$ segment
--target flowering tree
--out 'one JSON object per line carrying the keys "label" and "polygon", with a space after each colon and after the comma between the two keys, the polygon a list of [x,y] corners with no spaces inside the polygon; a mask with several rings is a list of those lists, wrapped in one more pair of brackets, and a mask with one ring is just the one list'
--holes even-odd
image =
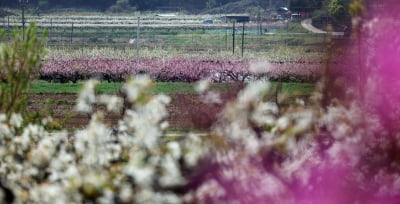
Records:
{"label": "flowering tree", "polygon": [[194,82],[205,78],[209,78],[215,82],[227,82],[232,81],[241,82],[263,78],[267,78],[272,81],[314,82],[319,78],[321,71],[319,62],[287,62],[283,63],[273,62],[266,60],[251,61],[247,60],[240,60],[218,59],[212,60],[197,58],[192,59],[180,57],[175,57],[163,59],[151,59],[143,58],[138,60],[126,59],[111,59],[100,57],[95,59],[73,58],[67,57],[63,59],[49,59],[48,61],[40,71],[40,78],[44,80],[56,82],[66,82],[70,81],[75,82],[79,80],[86,80],[95,77],[101,77],[101,79],[109,81],[125,81],[130,75],[140,73],[146,73],[152,77],[155,81],[173,81]]}

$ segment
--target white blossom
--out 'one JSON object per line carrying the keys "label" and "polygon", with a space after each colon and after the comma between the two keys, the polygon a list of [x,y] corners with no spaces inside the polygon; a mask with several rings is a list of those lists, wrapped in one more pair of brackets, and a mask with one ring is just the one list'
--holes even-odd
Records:
{"label": "white blossom", "polygon": [[23,119],[21,115],[22,114],[17,114],[13,113],[11,116],[10,121],[9,121],[11,125],[17,128],[20,128],[22,125]]}
{"label": "white blossom", "polygon": [[276,127],[281,130],[284,130],[288,128],[289,127],[290,121],[288,117],[286,116],[282,116],[284,117],[281,117],[277,120]]}
{"label": "white blossom", "polygon": [[162,171],[160,179],[159,177],[159,182],[162,187],[165,187],[179,185],[183,183],[184,182],[184,178],[183,178],[179,169],[179,165],[176,160],[173,159],[172,155],[168,154],[161,160],[161,165]]}
{"label": "white blossom", "polygon": [[314,117],[313,112],[309,110],[305,110],[303,111],[294,113],[293,116],[292,116],[295,121],[294,128],[293,126],[293,131],[296,133],[302,132],[308,129],[311,125],[313,121]]}
{"label": "white blossom", "polygon": [[201,80],[197,82],[195,86],[195,90],[196,92],[201,94],[205,92],[209,87],[209,80],[207,79],[203,79],[205,80]]}
{"label": "white blossom", "polygon": [[84,85],[84,86],[79,95],[76,107],[76,110],[80,112],[91,112],[92,110],[92,105],[96,102],[95,91],[94,89],[99,82],[100,81],[94,80],[88,80]]}
{"label": "white blossom", "polygon": [[213,91],[209,91],[203,96],[202,97],[202,101],[207,104],[221,104],[222,102],[222,98],[221,100],[220,94]]}
{"label": "white blossom", "polygon": [[13,134],[11,128],[10,130],[10,126],[6,124],[0,122],[0,139],[9,138],[11,138]]}
{"label": "white blossom", "polygon": [[264,73],[268,71],[272,70],[273,66],[271,63],[265,60],[261,60],[257,61],[254,61],[250,63],[250,65],[249,70],[253,73],[257,74],[260,73]]}
{"label": "white blossom", "polygon": [[56,145],[60,142],[52,138],[48,137],[40,141],[37,148],[32,150],[31,153],[31,162],[36,165],[41,166],[42,166],[48,163],[52,158],[54,153],[55,153],[56,147]]}
{"label": "white blossom", "polygon": [[107,111],[111,111],[115,112],[120,111],[123,105],[123,101],[121,97],[109,95],[101,95],[99,96],[98,96],[97,100],[99,104],[102,104],[106,105]]}
{"label": "white blossom", "polygon": [[271,85],[267,82],[264,82],[258,81],[256,82],[252,82],[247,85],[246,88],[239,93],[237,101],[240,105],[241,104],[245,105],[251,102],[257,102],[261,100],[268,90],[270,86]]}
{"label": "white blossom", "polygon": [[133,198],[133,192],[131,187],[127,185],[122,185],[121,188],[119,195],[119,196],[123,202],[127,202]]}
{"label": "white blossom", "polygon": [[146,154],[144,151],[136,151],[135,153],[130,156],[130,159],[128,163],[124,168],[124,173],[134,178],[135,183],[140,186],[146,187],[151,186],[151,185],[155,171],[155,167],[153,164],[147,165],[144,164],[143,161]]}
{"label": "white blossom", "polygon": [[113,159],[115,158],[113,145],[111,144],[110,131],[104,124],[99,121],[99,117],[101,118],[102,116],[94,114],[87,129],[76,132],[75,137],[75,141],[74,146],[77,152],[83,156],[82,161],[87,164],[96,164],[105,165]]}
{"label": "white blossom", "polygon": [[186,165],[192,167],[190,166],[195,166],[200,159],[205,153],[207,151],[205,147],[204,149],[202,146],[202,139],[198,136],[194,134],[190,134],[186,136],[188,138],[187,139],[184,144],[184,148],[188,150],[187,151],[184,155],[183,153],[183,158],[185,162]]}
{"label": "white blossom", "polygon": [[177,142],[168,142],[167,145],[167,147],[172,157],[176,160],[180,158],[182,153],[181,152],[181,148],[179,143]]}
{"label": "white blossom", "polygon": [[275,123],[276,119],[275,115],[278,113],[278,108],[276,104],[271,102],[261,102],[263,103],[259,103],[253,112],[252,115],[251,119],[259,125],[268,124],[266,125],[271,125]]}
{"label": "white blossom", "polygon": [[147,75],[138,75],[133,79],[128,80],[123,86],[122,89],[126,94],[127,95],[127,99],[131,102],[135,102],[143,92],[144,90],[148,89],[151,85],[152,83],[150,79]]}
{"label": "white blossom", "polygon": [[224,188],[224,187],[219,184],[215,179],[210,179],[205,182],[197,189],[195,193],[196,198],[204,199],[205,198],[209,197],[216,198],[221,197],[226,195],[227,193]]}
{"label": "white blossom", "polygon": [[0,113],[0,123],[6,122],[7,120],[7,115],[3,113]]}
{"label": "white blossom", "polygon": [[47,125],[49,123],[53,122],[53,118],[50,116],[48,116],[46,117],[41,120],[41,124],[43,125]]}
{"label": "white blossom", "polygon": [[41,184],[37,189],[33,189],[31,190],[31,194],[33,198],[37,203],[50,204],[65,204],[70,203],[67,198],[65,194],[65,188],[64,190],[61,186],[54,184]]}

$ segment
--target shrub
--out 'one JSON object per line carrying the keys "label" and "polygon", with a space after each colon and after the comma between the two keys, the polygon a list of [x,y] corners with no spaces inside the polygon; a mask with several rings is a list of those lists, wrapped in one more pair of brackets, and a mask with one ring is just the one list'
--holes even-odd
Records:
{"label": "shrub", "polygon": [[15,29],[12,33],[12,42],[0,43],[0,79],[2,82],[0,85],[0,111],[6,113],[9,115],[13,112],[24,112],[26,107],[27,94],[32,80],[36,79],[43,63],[41,59],[45,51],[44,46],[46,34],[39,38],[36,36],[37,28],[34,24],[30,24],[26,31],[24,36]]}

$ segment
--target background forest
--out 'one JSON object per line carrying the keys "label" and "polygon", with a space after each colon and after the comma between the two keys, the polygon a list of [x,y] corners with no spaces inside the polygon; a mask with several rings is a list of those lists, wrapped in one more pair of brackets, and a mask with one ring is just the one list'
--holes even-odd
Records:
{"label": "background forest", "polygon": [[[41,9],[66,8],[82,8],[106,11],[114,6],[119,6],[123,7],[130,6],[135,9],[140,11],[149,10],[166,9],[166,7],[184,10],[191,12],[196,12],[218,7],[222,7],[228,4],[236,4],[241,5],[245,4],[249,5],[258,6],[264,8],[269,8],[267,7],[275,8],[283,6],[300,7],[305,7],[308,9],[313,9],[320,8],[323,4],[323,0],[71,0],[67,1],[59,0],[30,0],[29,3],[31,6],[38,7]],[[16,0],[10,1],[8,0],[0,0],[0,7],[18,7],[20,3]]]}
{"label": "background forest", "polygon": [[[37,15],[54,12],[60,12],[61,10],[72,11],[91,11],[115,13],[131,13],[137,11],[175,12],[198,14],[211,14],[234,13],[246,13],[253,15],[278,9],[280,7],[287,7],[294,13],[307,13],[312,14],[314,25],[318,27],[323,27],[328,20],[335,28],[339,27],[341,31],[344,25],[350,28],[350,14],[348,13],[350,0],[199,0],[108,0],[72,0],[68,1],[56,0],[29,0],[27,7],[33,14]],[[12,8],[16,9],[21,6],[18,0],[8,1],[10,0],[0,0],[0,8]]]}

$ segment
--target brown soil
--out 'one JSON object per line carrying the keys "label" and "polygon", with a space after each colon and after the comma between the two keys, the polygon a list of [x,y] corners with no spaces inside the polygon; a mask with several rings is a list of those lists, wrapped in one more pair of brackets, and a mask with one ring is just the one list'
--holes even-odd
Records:
{"label": "brown soil", "polygon": [[[237,94],[231,93],[222,93],[221,98],[223,102],[222,104],[207,104],[203,103],[200,96],[196,94],[174,94],[170,95],[172,99],[171,103],[168,107],[169,115],[167,120],[170,124],[170,128],[178,130],[203,129],[203,130],[209,128],[216,119],[218,114],[222,109],[226,102],[235,98]],[[72,129],[84,128],[89,122],[91,115],[79,113],[73,110],[76,103],[77,95],[73,94],[33,94],[29,96],[29,101],[28,110],[41,112],[43,114],[52,116],[63,124],[65,128]],[[115,125],[122,116],[121,113],[106,113],[105,118],[105,123],[111,125]],[[104,109],[104,107],[96,107],[99,109]]]}

